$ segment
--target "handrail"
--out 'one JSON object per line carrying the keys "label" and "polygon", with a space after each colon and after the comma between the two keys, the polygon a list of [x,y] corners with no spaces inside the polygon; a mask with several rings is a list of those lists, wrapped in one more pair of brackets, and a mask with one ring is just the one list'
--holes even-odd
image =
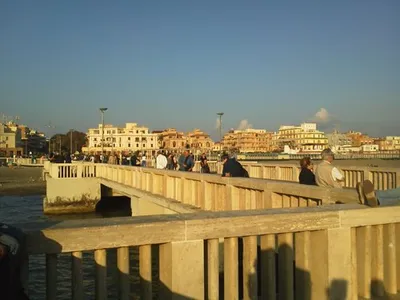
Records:
{"label": "handrail", "polygon": [[[400,222],[400,207],[383,207],[375,209],[371,209],[358,205],[340,205],[308,208],[301,207],[290,209],[225,211],[209,213],[205,212],[180,214],[136,217],[120,217],[109,219],[92,219],[63,221],[57,224],[47,223],[28,224],[31,228],[26,230],[27,236],[26,244],[28,254],[47,254],[115,248],[116,247],[135,246],[202,239],[237,237],[252,235],[258,235],[307,231],[375,225],[380,225]],[[115,237],[115,232],[134,232],[135,234],[125,236],[116,242]],[[98,236],[102,237],[100,242]]]}
{"label": "handrail", "polygon": [[[261,283],[261,299],[278,299],[311,299],[326,299],[327,288],[332,293],[337,293],[335,282],[339,280],[348,286],[349,298],[355,299],[359,296],[370,299],[371,292],[379,295],[397,293],[398,283],[396,276],[400,270],[398,254],[400,247],[398,240],[400,233],[400,207],[367,208],[359,206],[338,205],[310,208],[240,211],[160,216],[66,221],[56,224],[30,224],[27,232],[27,254],[46,254],[47,284],[47,299],[54,299],[56,294],[57,258],[58,253],[70,253],[73,260],[71,276],[73,281],[72,293],[83,293],[82,266],[82,251],[93,251],[96,268],[95,284],[98,298],[106,296],[107,269],[116,267],[106,265],[107,249],[117,248],[118,274],[123,278],[129,277],[129,247],[139,247],[139,271],[141,278],[140,293],[141,299],[151,299],[155,296],[152,287],[152,275],[156,270],[160,275],[160,283],[163,287],[157,296],[162,300],[173,294],[178,295],[183,299],[195,299],[212,298],[221,293],[218,279],[221,272],[224,276],[224,298],[237,299],[241,292],[244,299],[255,299],[259,293],[258,287]],[[131,291],[130,282],[119,280],[120,299],[129,299]],[[187,276],[185,266],[190,266],[194,276]],[[153,271],[153,259],[159,260],[158,269]],[[151,251],[153,246],[158,245],[159,253]],[[377,286],[371,286],[375,282],[380,283],[384,290]],[[219,261],[223,261],[223,270],[219,266]],[[239,274],[239,264],[243,270]]]}
{"label": "handrail", "polygon": [[[191,172],[184,172],[125,166],[102,164],[51,164],[49,174],[53,178],[65,179],[74,178],[96,177],[118,183],[155,194],[203,209],[211,211],[291,207],[314,206],[339,202],[344,203],[354,203],[359,200],[355,190],[339,189],[328,189],[315,186],[300,185],[296,183],[250,178],[224,178],[216,175]],[[102,183],[107,185],[107,181]]]}

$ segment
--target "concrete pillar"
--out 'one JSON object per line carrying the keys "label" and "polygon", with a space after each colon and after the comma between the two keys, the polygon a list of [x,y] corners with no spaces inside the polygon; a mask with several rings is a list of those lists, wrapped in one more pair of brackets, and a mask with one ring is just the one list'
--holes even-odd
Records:
{"label": "concrete pillar", "polygon": [[340,229],[332,229],[328,230],[328,267],[329,299],[351,299],[352,293],[354,276],[353,275],[354,271],[352,263],[352,237],[350,228],[342,228]]}
{"label": "concrete pillar", "polygon": [[132,216],[136,216],[140,215],[139,206],[139,198],[135,196],[131,196],[131,210]]}
{"label": "concrete pillar", "polygon": [[311,266],[311,293],[313,299],[353,299],[353,288],[356,270],[354,267],[352,257],[352,239],[351,228],[336,228],[311,233],[311,237],[312,245],[319,245],[312,248],[312,254],[313,260]]}
{"label": "concrete pillar", "polygon": [[204,299],[204,244],[203,240],[196,240],[192,241],[174,242],[160,245],[160,299],[181,299],[185,298],[192,299]]}

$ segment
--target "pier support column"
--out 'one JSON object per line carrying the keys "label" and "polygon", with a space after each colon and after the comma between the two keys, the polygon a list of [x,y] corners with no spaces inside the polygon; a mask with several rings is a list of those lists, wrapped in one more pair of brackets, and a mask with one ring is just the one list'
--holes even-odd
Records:
{"label": "pier support column", "polygon": [[337,228],[313,232],[311,234],[311,239],[312,245],[319,245],[311,250],[313,259],[310,270],[311,272],[311,291],[313,299],[354,299],[354,290],[356,287],[356,271],[353,256],[355,249],[352,249],[354,240],[351,232],[351,228]]}
{"label": "pier support column", "polygon": [[193,240],[195,241],[174,242],[160,245],[160,281],[161,285],[160,290],[160,299],[172,300],[173,299],[183,299],[183,297],[190,299],[204,299],[204,244],[203,240]]}

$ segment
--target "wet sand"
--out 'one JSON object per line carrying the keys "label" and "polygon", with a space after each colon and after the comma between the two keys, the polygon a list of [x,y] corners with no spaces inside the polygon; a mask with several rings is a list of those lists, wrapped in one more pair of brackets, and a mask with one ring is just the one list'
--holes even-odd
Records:
{"label": "wet sand", "polygon": [[0,167],[0,196],[13,196],[36,195],[45,195],[46,185],[42,178],[42,167],[18,167],[12,168],[4,167]]}

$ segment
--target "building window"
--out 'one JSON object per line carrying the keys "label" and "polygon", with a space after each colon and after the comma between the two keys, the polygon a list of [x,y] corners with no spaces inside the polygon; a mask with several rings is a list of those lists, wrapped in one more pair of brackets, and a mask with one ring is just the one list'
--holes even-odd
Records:
{"label": "building window", "polygon": [[139,148],[139,144],[136,144],[136,147]]}
{"label": "building window", "polygon": [[147,147],[145,146],[147,145],[143,144],[143,148]]}
{"label": "building window", "polygon": [[131,147],[131,144],[129,142],[128,147]]}
{"label": "building window", "polygon": [[153,144],[151,144],[151,147],[153,147]]}
{"label": "building window", "polygon": [[130,139],[132,138],[128,137],[128,141],[132,140]]}

